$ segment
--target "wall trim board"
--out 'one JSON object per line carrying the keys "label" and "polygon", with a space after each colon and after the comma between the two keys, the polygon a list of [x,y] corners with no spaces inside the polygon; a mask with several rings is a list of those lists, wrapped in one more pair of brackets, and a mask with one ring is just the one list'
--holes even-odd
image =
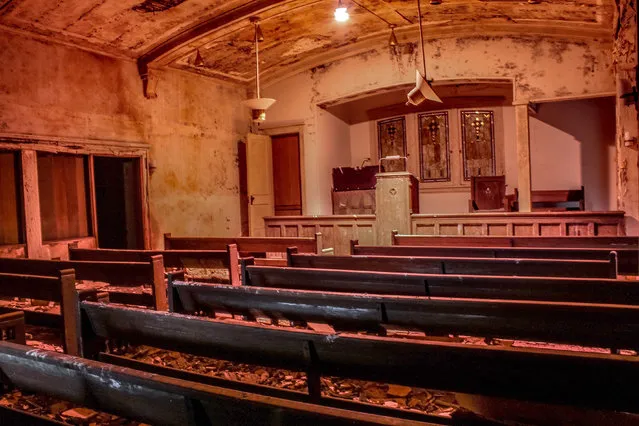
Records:
{"label": "wall trim board", "polygon": [[0,132],[0,148],[13,149],[26,149],[58,153],[90,154],[103,155],[128,156],[135,157],[148,155],[151,145],[145,142],[73,137],[63,137],[57,136]]}
{"label": "wall trim board", "polygon": [[602,98],[609,97],[616,97],[616,92],[601,92],[599,93],[591,93],[580,95],[561,96],[545,98],[540,98],[518,99],[513,102],[513,106],[521,105],[525,105],[531,103],[545,103],[566,101],[577,100],[581,100]]}
{"label": "wall trim board", "polygon": [[101,50],[90,45],[84,39],[67,34],[64,35],[71,40],[76,41],[81,44],[75,44],[71,41],[65,41],[31,31],[20,29],[3,24],[0,24],[0,30],[33,39],[45,43],[58,45],[72,49],[76,49],[95,54],[131,63],[136,63],[136,59],[132,57],[115,50],[111,52]]}

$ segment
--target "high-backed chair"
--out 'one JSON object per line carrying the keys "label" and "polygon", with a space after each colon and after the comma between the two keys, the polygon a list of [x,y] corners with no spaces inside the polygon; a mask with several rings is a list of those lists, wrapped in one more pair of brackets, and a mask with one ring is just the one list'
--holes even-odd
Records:
{"label": "high-backed chair", "polygon": [[469,211],[472,212],[480,210],[499,210],[504,208],[504,199],[506,188],[505,175],[499,176],[471,176],[471,200],[469,200]]}

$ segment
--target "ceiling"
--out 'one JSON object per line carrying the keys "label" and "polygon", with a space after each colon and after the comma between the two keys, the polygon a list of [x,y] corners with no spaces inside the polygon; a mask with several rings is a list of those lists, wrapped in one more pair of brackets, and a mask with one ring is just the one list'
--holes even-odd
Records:
{"label": "ceiling", "polygon": [[[268,79],[295,70],[307,69],[372,48],[386,45],[389,35],[389,24],[397,25],[397,35],[401,42],[408,39],[416,40],[418,27],[416,0],[344,0],[352,19],[345,23],[335,22],[332,15],[337,0],[257,0],[249,1],[227,0],[0,0],[0,26],[30,32],[99,52],[135,59],[143,66],[159,67],[168,66],[180,68],[242,84],[251,82],[254,72],[254,57],[252,51],[253,28],[248,18],[255,15],[261,18],[265,40],[260,46],[263,75]],[[441,5],[431,5],[428,0],[423,0],[425,37],[435,37],[493,33],[544,34],[562,37],[611,37],[614,0],[552,0],[530,5],[527,0],[443,0]],[[194,61],[198,50],[203,58],[201,63]]]}

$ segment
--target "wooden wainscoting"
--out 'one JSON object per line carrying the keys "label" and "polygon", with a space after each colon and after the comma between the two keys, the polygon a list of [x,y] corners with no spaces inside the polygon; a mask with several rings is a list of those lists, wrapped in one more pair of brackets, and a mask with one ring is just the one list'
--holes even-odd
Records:
{"label": "wooden wainscoting", "polygon": [[412,234],[423,235],[461,235],[494,236],[620,236],[625,234],[624,212],[618,211],[604,212],[572,211],[571,212],[491,213],[428,215],[412,215]]}
{"label": "wooden wainscoting", "polygon": [[[416,214],[412,215],[411,233],[419,235],[453,235],[504,236],[620,236],[625,235],[624,213],[619,211],[599,212],[573,211],[569,212],[534,212],[530,213],[508,212],[434,215]],[[280,216],[264,217],[267,237],[311,237],[318,232],[322,233],[324,247],[333,247],[336,255],[350,255],[350,240],[357,239],[361,245],[376,245],[376,215],[334,215],[332,216]]]}
{"label": "wooden wainscoting", "polygon": [[313,237],[315,233],[322,232],[323,248],[333,247],[335,255],[350,255],[350,240],[357,239],[362,244],[374,245],[376,240],[376,232],[375,215],[333,215],[331,216],[279,216],[265,217],[266,237]]}

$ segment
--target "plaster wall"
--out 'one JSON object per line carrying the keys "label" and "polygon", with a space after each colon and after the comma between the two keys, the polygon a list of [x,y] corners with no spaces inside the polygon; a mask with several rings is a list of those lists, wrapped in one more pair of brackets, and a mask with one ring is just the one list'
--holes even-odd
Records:
{"label": "plaster wall", "polygon": [[332,214],[332,200],[331,196],[332,186],[332,169],[347,164],[351,164],[350,126],[327,111],[318,108],[318,132],[317,137],[318,145],[318,154],[314,162],[316,162],[316,196],[309,198],[307,196],[307,203],[309,211],[307,214]]}
{"label": "plaster wall", "polygon": [[[609,94],[615,90],[610,61],[610,43],[605,41],[567,41],[538,37],[512,36],[451,38],[428,41],[426,47],[429,75],[436,81],[475,79],[513,79],[516,102],[575,96],[589,96],[595,94]],[[324,178],[320,173],[312,172],[318,157],[318,135],[322,132],[316,109],[318,104],[352,98],[361,94],[415,81],[415,69],[420,62],[416,42],[400,45],[400,55],[394,55],[386,48],[372,50],[291,76],[282,81],[269,84],[263,91],[263,95],[279,100],[268,112],[269,126],[304,124],[305,158],[307,200],[326,197],[318,192],[324,185],[318,180]],[[362,145],[353,146],[351,142],[351,164],[358,165],[375,151]],[[442,205],[446,211],[458,210],[463,205],[466,212],[469,193],[460,193],[450,197],[452,201]],[[504,162],[510,188],[516,184],[516,155]],[[350,138],[370,136],[375,131],[363,125],[350,129]],[[504,140],[513,140],[513,146],[504,146],[504,152],[514,152],[514,124],[512,128],[504,129]],[[306,214],[330,214],[330,209],[310,209]],[[510,114],[514,120],[514,111],[509,110],[504,114]],[[454,56],[445,52],[455,52]]]}
{"label": "plaster wall", "polygon": [[240,230],[237,160],[237,141],[246,134],[248,121],[240,101],[245,98],[245,91],[216,83],[211,80],[178,71],[160,72],[156,99],[145,99],[135,62],[116,59],[2,30],[0,38],[0,135],[14,135],[36,139],[40,136],[52,136],[60,138],[75,138],[100,144],[130,142],[147,142],[150,146],[150,159],[157,168],[150,178],[149,192],[153,245],[160,248],[162,233],[171,232],[177,235],[238,235]]}
{"label": "plaster wall", "polygon": [[597,211],[616,209],[615,157],[616,153],[615,142],[615,108],[614,97],[588,100],[570,101],[541,104],[537,115],[530,118],[532,183],[532,190],[574,188],[585,187],[586,210]]}

